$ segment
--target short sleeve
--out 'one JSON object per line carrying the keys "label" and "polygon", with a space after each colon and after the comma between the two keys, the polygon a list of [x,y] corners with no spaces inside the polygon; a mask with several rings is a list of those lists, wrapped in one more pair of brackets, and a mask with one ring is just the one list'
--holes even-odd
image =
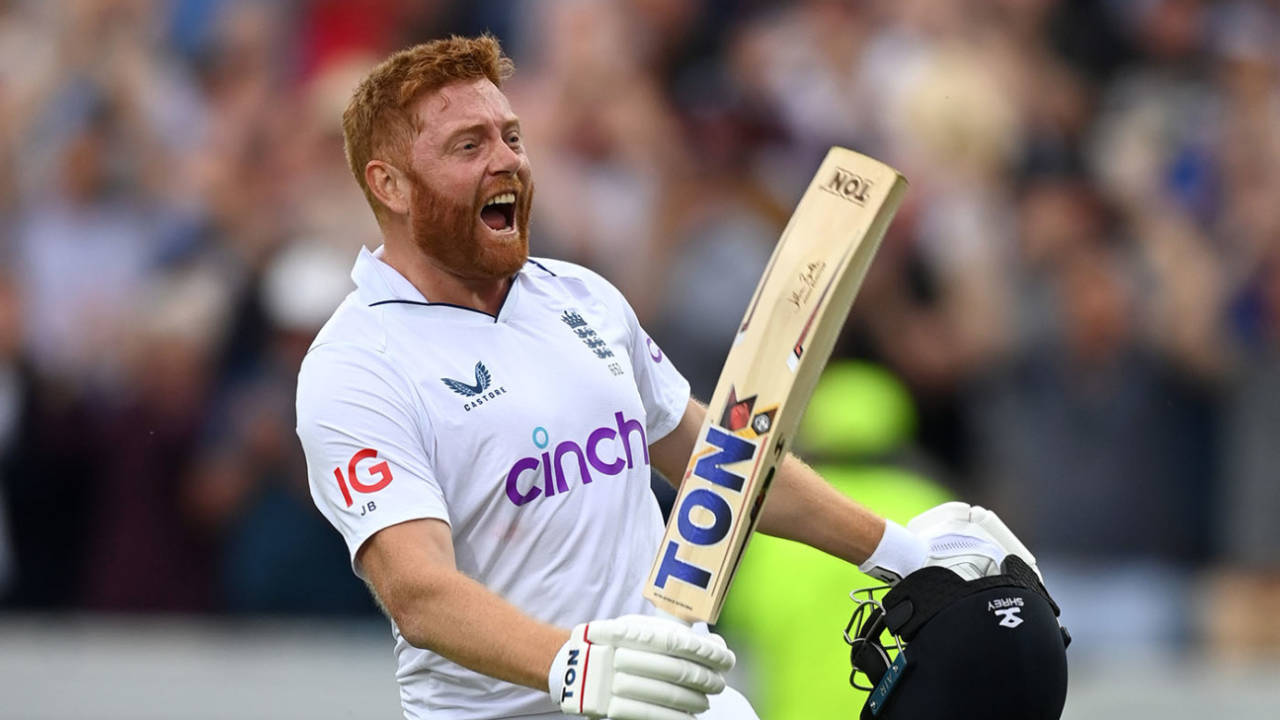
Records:
{"label": "short sleeve", "polygon": [[650,444],[669,434],[679,423],[687,408],[691,392],[689,382],[675,367],[659,346],[642,327],[632,308],[622,295],[614,289],[627,323],[630,338],[628,351],[634,376],[646,411],[647,421],[646,433]]}
{"label": "short sleeve", "polygon": [[318,508],[346,541],[355,573],[363,577],[354,560],[364,542],[381,529],[410,520],[432,518],[449,521],[445,499],[434,474],[426,440],[429,434],[410,387],[380,353],[352,345],[333,344],[316,347],[305,357],[299,376],[297,396],[297,430],[306,458],[311,496]]}

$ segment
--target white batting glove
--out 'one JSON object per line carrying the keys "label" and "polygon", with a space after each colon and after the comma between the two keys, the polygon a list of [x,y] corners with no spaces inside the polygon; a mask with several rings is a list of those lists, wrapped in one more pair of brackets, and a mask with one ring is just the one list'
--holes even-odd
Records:
{"label": "white batting glove", "polygon": [[994,512],[979,506],[973,506],[960,502],[949,502],[931,509],[913,518],[906,528],[928,545],[924,564],[946,567],[968,580],[1000,574],[1002,562],[1008,554],[1017,554],[1040,576],[1035,557]]}
{"label": "white batting glove", "polygon": [[924,566],[929,550],[925,541],[894,521],[886,519],[886,524],[882,537],[873,553],[858,567],[861,571],[883,582],[892,585]]}
{"label": "white batting glove", "polygon": [[707,696],[721,692],[726,685],[722,674],[734,666],[735,657],[719,636],[698,634],[682,624],[639,614],[577,625],[572,631],[570,640],[562,647],[552,664],[549,677],[549,693],[563,713],[615,720],[691,720],[709,707]]}

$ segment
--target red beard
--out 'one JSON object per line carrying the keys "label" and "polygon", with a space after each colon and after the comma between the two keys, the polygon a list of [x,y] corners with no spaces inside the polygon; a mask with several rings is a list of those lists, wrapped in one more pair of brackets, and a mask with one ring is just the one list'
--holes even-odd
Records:
{"label": "red beard", "polygon": [[[445,270],[462,278],[497,279],[510,277],[522,268],[528,259],[528,234],[533,194],[533,182],[523,183],[517,178],[479,190],[470,205],[460,204],[434,191],[417,173],[413,173],[410,215],[411,232],[419,248]],[[491,235],[480,220],[480,211],[486,199],[498,193],[513,191],[517,196],[514,218],[517,230],[514,237],[500,240]]]}

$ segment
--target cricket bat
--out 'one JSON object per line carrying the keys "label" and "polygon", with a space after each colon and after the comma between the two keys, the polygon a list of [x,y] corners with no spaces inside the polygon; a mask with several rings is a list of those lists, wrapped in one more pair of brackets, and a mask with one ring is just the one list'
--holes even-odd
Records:
{"label": "cricket bat", "polygon": [[777,466],[783,458],[867,270],[907,187],[906,180],[893,168],[845,148],[831,148],[787,224],[747,308],[717,384],[643,594],[659,608],[688,621],[716,622],[733,576],[757,521]]}

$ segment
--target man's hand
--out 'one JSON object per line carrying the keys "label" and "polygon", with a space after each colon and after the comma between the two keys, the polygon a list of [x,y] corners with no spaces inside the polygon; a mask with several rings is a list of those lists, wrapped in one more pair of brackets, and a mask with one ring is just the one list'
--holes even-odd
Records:
{"label": "man's hand", "polygon": [[609,718],[613,720],[689,720],[709,707],[707,695],[719,693],[726,687],[722,674],[734,666],[735,656],[718,636],[699,634],[681,624],[660,618],[638,615],[627,616],[577,625],[553,662],[549,677],[549,692],[565,714]]}
{"label": "man's hand", "polygon": [[979,506],[973,506],[960,502],[949,502],[931,509],[913,518],[907,525],[907,529],[927,544],[924,566],[936,565],[948,568],[967,580],[1000,574],[1001,565],[1007,554],[1017,554],[1039,575],[1035,558],[1022,542],[1014,535],[995,513]]}

